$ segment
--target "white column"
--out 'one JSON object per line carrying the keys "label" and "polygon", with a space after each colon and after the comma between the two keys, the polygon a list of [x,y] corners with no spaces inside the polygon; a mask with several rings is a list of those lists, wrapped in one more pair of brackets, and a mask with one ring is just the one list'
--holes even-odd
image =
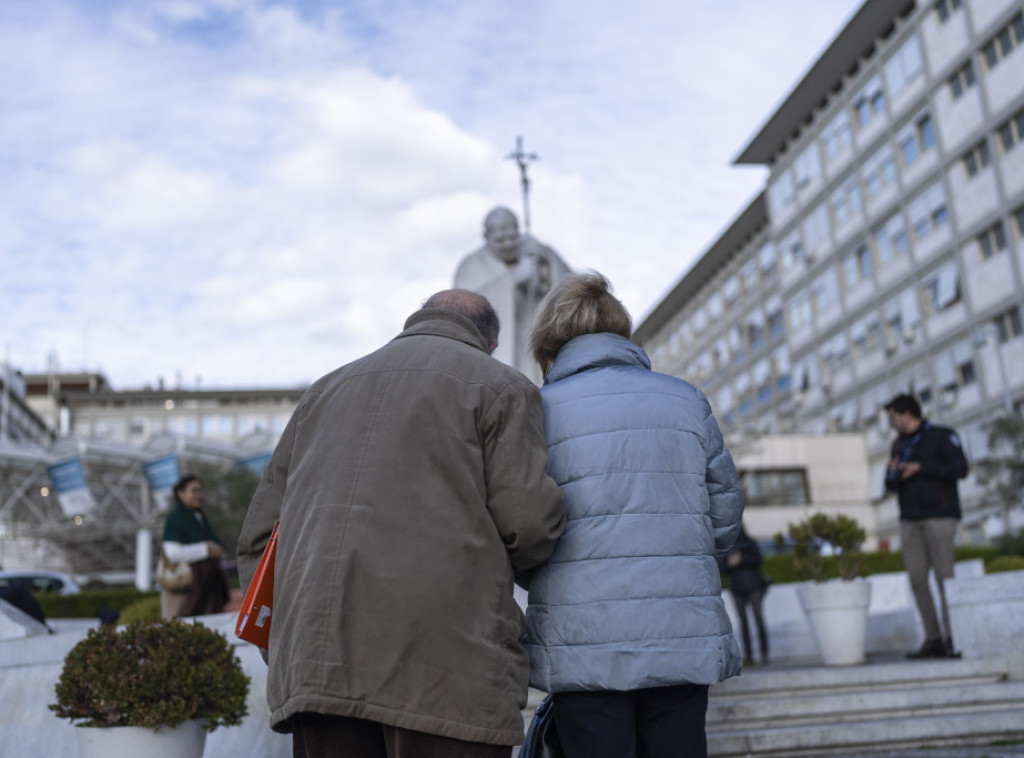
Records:
{"label": "white column", "polygon": [[146,592],[152,588],[152,572],[153,558],[151,529],[140,529],[137,533],[136,547],[135,584],[136,588]]}

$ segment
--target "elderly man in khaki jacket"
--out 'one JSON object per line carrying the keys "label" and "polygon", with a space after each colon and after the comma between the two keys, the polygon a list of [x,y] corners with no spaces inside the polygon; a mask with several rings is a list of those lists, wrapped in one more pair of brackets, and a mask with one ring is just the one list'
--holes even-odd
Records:
{"label": "elderly man in khaki jacket", "polygon": [[521,643],[525,620],[513,597],[513,571],[527,571],[548,559],[566,523],[559,489],[545,473],[547,459],[539,391],[524,375],[490,357],[498,338],[498,318],[486,299],[465,289],[437,293],[407,320],[404,331],[382,348],[321,378],[307,390],[284,432],[251,503],[239,540],[238,559],[243,586],[249,583],[276,520],[280,520],[275,576],[267,692],[272,729],[293,733],[294,756],[507,758],[522,739],[528,660]]}

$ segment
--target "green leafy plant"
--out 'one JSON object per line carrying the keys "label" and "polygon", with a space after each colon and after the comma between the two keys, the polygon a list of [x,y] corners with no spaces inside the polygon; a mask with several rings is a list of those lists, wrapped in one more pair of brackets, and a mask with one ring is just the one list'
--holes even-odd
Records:
{"label": "green leafy plant", "polygon": [[79,722],[81,726],[111,726],[174,727],[193,719],[204,719],[207,730],[239,724],[248,712],[246,701],[250,678],[243,673],[239,659],[223,634],[197,623],[170,620],[134,623],[120,629],[106,628],[90,630],[87,636],[68,652],[56,689],[57,702],[49,706],[58,716]]}
{"label": "green leafy plant", "polygon": [[[826,568],[831,562],[821,552],[826,543],[831,546],[834,554],[834,564],[839,578],[847,581],[859,576],[863,556],[861,548],[866,538],[866,533],[856,520],[841,514],[831,515],[816,512],[803,521],[788,526],[788,535],[793,541],[793,564],[795,573],[802,578],[822,582],[829,578]],[[780,533],[775,539],[780,543],[783,539]]]}

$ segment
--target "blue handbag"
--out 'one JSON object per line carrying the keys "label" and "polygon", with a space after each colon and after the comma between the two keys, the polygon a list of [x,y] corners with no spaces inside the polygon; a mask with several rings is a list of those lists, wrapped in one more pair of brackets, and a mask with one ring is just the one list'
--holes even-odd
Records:
{"label": "blue handbag", "polygon": [[552,697],[549,693],[537,708],[526,734],[525,740],[519,753],[519,758],[564,758],[564,754],[558,739],[554,721]]}

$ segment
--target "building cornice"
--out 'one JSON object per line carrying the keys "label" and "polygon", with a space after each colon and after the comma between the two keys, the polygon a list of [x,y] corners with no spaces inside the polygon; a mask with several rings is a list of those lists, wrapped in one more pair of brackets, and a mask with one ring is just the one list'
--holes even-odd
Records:
{"label": "building cornice", "polygon": [[860,59],[871,51],[880,37],[887,36],[895,24],[896,19],[910,13],[915,6],[914,0],[866,0],[841,31],[747,145],[734,160],[735,164],[769,165],[784,148],[788,141],[798,136],[801,127],[812,119],[815,110],[825,106],[830,95],[840,89],[844,78],[857,70]]}

